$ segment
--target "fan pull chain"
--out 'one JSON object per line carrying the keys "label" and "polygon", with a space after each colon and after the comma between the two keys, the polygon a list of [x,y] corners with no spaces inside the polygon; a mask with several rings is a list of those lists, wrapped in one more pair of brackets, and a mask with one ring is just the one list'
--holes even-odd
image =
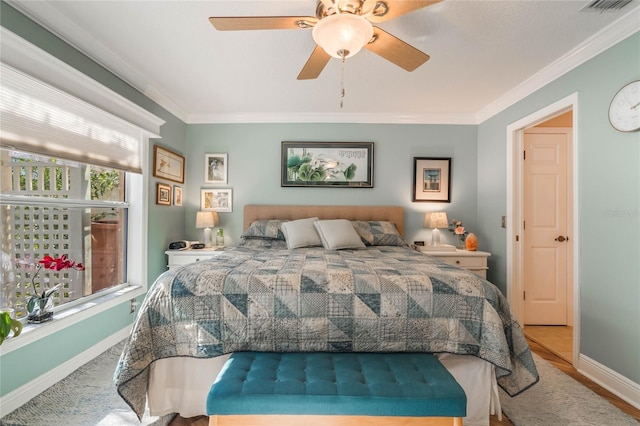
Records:
{"label": "fan pull chain", "polygon": [[341,80],[340,101],[340,108],[342,109],[343,107],[345,94],[344,79],[345,62],[345,58],[349,51],[341,50],[337,53],[339,53],[341,57]]}

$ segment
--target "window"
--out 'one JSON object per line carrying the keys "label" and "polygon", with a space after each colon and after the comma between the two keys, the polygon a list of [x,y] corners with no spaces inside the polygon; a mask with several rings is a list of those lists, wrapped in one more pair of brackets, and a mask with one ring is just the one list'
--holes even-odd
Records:
{"label": "window", "polygon": [[[0,151],[2,178],[0,188],[3,195],[3,203],[0,207],[0,231],[3,266],[1,304],[15,309],[18,318],[27,316],[26,305],[28,297],[59,284],[59,289],[53,295],[56,307],[128,282],[126,271],[126,228],[129,207],[125,199],[126,173],[118,170],[9,150]],[[86,271],[71,270],[57,271],[39,268],[38,261],[48,255],[55,258],[65,255],[71,260],[84,264]]]}
{"label": "window", "polygon": [[[54,298],[59,307],[78,306],[65,311],[66,316],[95,305],[95,314],[139,293],[146,288],[147,194],[148,178],[145,174],[149,138],[157,136],[164,121],[10,32],[0,27],[2,52],[0,90],[0,307],[13,307],[24,317],[24,302],[33,290],[53,283],[61,285]],[[58,256],[63,254],[86,265],[86,270],[40,271],[37,276],[31,265],[45,255]],[[11,342],[14,349],[47,334],[43,329]],[[94,314],[87,311],[71,320],[75,322]]]}

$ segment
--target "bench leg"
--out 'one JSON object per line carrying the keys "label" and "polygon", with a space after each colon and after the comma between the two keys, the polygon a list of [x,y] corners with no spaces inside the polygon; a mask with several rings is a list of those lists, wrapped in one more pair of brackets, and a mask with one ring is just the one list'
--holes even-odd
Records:
{"label": "bench leg", "polygon": [[209,426],[299,426],[302,424],[306,426],[463,426],[462,418],[458,417],[408,417],[386,416],[324,416],[302,415],[213,415],[209,417]]}

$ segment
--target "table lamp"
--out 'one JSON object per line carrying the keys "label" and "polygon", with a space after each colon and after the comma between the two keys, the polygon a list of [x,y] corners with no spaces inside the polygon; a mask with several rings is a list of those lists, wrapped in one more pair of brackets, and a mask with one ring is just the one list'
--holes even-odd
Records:
{"label": "table lamp", "polygon": [[211,228],[217,226],[219,222],[217,212],[211,211],[198,211],[196,217],[196,228],[204,228],[204,241],[205,247],[212,247],[212,233]]}
{"label": "table lamp", "polygon": [[447,217],[446,212],[428,212],[425,214],[424,227],[433,229],[432,232],[432,237],[431,246],[436,246],[440,245],[440,233],[438,228],[448,228],[448,221]]}

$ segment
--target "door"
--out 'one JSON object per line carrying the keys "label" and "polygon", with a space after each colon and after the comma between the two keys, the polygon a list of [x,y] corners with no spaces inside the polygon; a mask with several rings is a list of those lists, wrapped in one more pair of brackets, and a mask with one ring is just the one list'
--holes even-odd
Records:
{"label": "door", "polygon": [[523,257],[524,321],[525,325],[568,325],[569,306],[568,290],[572,289],[569,262],[571,258],[569,239],[571,238],[568,232],[571,227],[571,192],[569,175],[570,163],[568,153],[571,146],[572,133],[570,128],[533,128],[525,131],[524,137],[523,186]]}

